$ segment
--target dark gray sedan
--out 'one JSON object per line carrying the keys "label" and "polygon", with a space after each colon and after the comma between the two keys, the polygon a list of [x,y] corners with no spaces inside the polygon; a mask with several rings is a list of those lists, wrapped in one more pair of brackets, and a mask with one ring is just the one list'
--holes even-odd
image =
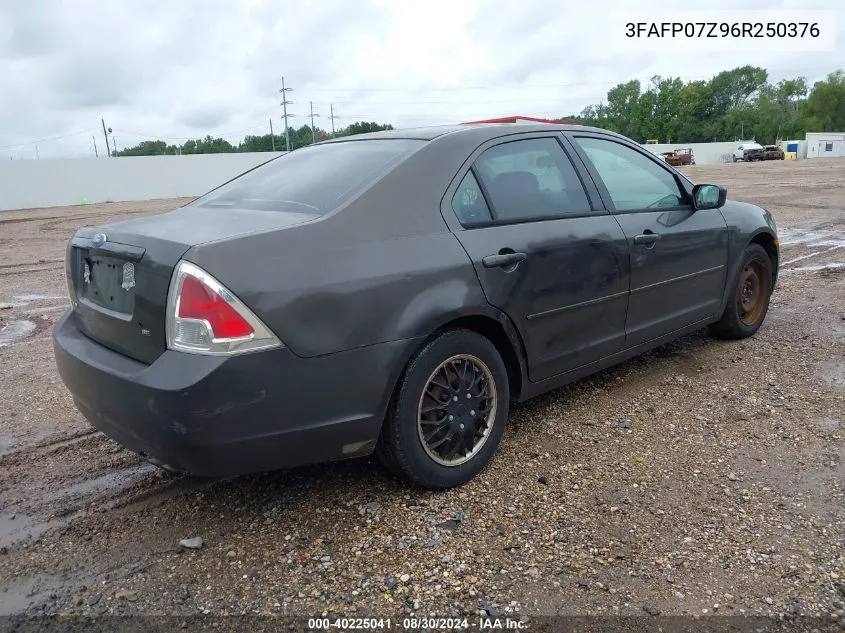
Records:
{"label": "dark gray sedan", "polygon": [[505,124],[427,128],[357,136],[314,145],[274,159],[173,212],[78,230],[67,249],[67,278],[72,306],[53,331],[58,371],[83,415],[104,433],[162,466],[207,476],[227,476],[376,453],[389,468],[418,485],[450,488],[471,479],[489,462],[500,442],[511,402],[524,400],[612,365],[707,325],[715,336],[737,339],[753,335],[764,320],[778,271],[778,239],[772,215],[757,206],[727,201],[721,186],[693,183],[632,141],[607,131],[569,125]]}

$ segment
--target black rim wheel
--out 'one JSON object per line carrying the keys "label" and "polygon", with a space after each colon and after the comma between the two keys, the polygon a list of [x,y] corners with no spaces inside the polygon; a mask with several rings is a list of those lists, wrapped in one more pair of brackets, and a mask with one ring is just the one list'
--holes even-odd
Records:
{"label": "black rim wheel", "polygon": [[418,433],[420,441],[427,455],[438,464],[449,467],[458,466],[471,460],[481,449],[489,437],[497,413],[497,392],[491,369],[480,359],[474,355],[460,354],[451,357],[442,362],[430,375],[423,390],[418,407]]}

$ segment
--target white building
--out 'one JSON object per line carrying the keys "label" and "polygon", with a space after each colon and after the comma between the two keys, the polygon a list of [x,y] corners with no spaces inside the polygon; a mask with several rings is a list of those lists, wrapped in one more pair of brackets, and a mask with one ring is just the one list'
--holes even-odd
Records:
{"label": "white building", "polygon": [[845,157],[845,132],[840,133],[826,132],[806,133],[807,149],[806,158],[829,157]]}

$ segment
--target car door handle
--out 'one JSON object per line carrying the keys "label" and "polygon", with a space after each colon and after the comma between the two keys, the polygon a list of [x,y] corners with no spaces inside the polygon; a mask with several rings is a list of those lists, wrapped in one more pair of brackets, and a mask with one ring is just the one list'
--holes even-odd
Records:
{"label": "car door handle", "polygon": [[512,252],[502,254],[490,255],[483,258],[482,261],[484,267],[488,268],[505,267],[517,264],[527,258],[527,254],[523,252]]}
{"label": "car door handle", "polygon": [[658,241],[661,237],[661,235],[656,233],[647,233],[643,234],[637,235],[634,238],[634,243],[640,245],[651,245]]}

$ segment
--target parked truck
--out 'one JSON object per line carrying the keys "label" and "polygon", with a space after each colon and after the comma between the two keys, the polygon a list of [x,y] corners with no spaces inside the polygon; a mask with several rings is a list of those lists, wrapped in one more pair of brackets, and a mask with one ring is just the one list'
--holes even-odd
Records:
{"label": "parked truck", "polygon": [[768,145],[764,147],[764,160],[784,160],[785,156],[784,152],[781,148],[776,145]]}
{"label": "parked truck", "polygon": [[741,143],[733,154],[733,163],[741,160],[747,162],[764,160],[764,150],[763,146],[755,142]]}
{"label": "parked truck", "polygon": [[665,161],[672,166],[695,165],[694,154],[692,148],[676,148],[674,151],[661,153]]}

